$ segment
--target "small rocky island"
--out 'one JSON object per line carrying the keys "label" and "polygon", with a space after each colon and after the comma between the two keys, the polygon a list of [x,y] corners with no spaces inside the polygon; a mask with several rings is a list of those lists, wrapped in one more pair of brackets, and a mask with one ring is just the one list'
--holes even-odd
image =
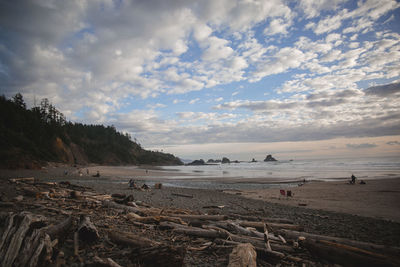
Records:
{"label": "small rocky island", "polygon": [[272,157],[273,156],[269,154],[269,156],[268,154],[264,160],[264,162],[278,161],[276,159]]}

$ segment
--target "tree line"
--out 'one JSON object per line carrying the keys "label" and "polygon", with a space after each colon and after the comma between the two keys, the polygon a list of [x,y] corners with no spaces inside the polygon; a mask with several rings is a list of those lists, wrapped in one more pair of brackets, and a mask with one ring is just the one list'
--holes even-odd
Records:
{"label": "tree line", "polygon": [[131,140],[131,136],[117,131],[114,126],[94,125],[89,125],[67,121],[66,117],[46,98],[41,100],[39,105],[27,110],[22,94],[18,93],[9,100],[4,95],[0,97],[0,159],[2,167],[22,167],[20,163],[37,162],[40,166],[49,161],[60,162],[65,161],[55,145],[56,140],[61,140],[67,151],[73,145],[80,150],[89,163],[108,164],[182,164],[180,159],[171,154],[144,150],[138,143]]}

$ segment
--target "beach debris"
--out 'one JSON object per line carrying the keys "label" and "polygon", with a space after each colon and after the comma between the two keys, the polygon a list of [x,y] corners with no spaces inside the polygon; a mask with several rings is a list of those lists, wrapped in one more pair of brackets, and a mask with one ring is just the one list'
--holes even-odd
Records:
{"label": "beach debris", "polygon": [[203,206],[204,209],[215,209],[213,208],[218,209],[222,209],[226,206],[224,205],[209,205],[207,206]]}
{"label": "beach debris", "polygon": [[98,240],[99,238],[99,234],[97,229],[91,221],[89,216],[83,215],[82,215],[80,219],[80,224],[77,231],[79,235],[79,239],[83,241],[88,243],[92,243]]}
{"label": "beach debris", "polygon": [[15,178],[7,179],[12,183],[17,183],[21,182],[26,183],[31,183],[35,182],[35,178],[33,177],[28,177],[26,178]]}
{"label": "beach debris", "polygon": [[233,249],[231,254],[229,256],[229,262],[228,267],[256,267],[257,265],[257,260],[256,262],[257,254],[254,247],[254,246],[248,243],[244,243],[246,244],[239,244]]}
{"label": "beach debris", "polygon": [[180,193],[172,193],[173,196],[176,196],[189,198],[193,198],[193,195],[189,195]]}
{"label": "beach debris", "polygon": [[154,188],[157,189],[162,189],[162,183],[155,183]]}
{"label": "beach debris", "polygon": [[[224,214],[203,214],[199,211],[169,207],[154,207],[141,201],[134,201],[133,195],[119,194],[108,195],[97,193],[89,188],[68,183],[42,183],[35,180],[27,182],[12,182],[6,184],[15,188],[14,192],[24,192],[21,202],[0,202],[0,206],[4,212],[0,212],[0,266],[64,266],[78,265],[115,267],[122,266],[166,266],[201,265],[211,257],[215,266],[245,266],[296,265],[318,266],[326,264],[400,266],[400,249],[398,248],[341,238],[319,235],[304,232],[303,227],[285,218],[271,218],[250,213],[242,214],[229,213],[228,208],[221,206],[209,206]],[[322,215],[319,219],[327,217]]]}
{"label": "beach debris", "polygon": [[120,265],[110,258],[107,258],[103,259],[97,256],[94,256],[93,259],[93,263],[88,265],[90,266],[111,267],[123,267]]}

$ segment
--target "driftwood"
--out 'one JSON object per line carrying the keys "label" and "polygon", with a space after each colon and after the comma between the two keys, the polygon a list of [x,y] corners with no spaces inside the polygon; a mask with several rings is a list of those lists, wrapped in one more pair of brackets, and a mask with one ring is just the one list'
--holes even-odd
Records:
{"label": "driftwood", "polygon": [[31,182],[35,182],[35,178],[33,177],[30,177],[26,178],[12,178],[8,180],[13,183],[23,182],[27,182],[27,183]]}
{"label": "driftwood", "polygon": [[[274,264],[279,262],[283,259],[288,257],[283,253],[275,251],[268,251],[264,248],[255,247],[255,249],[257,253],[257,258],[261,259],[270,263],[274,263]],[[224,245],[234,245],[236,246],[242,243],[239,242],[231,241],[220,239],[215,239],[214,242],[215,244]]]}
{"label": "driftwood", "polygon": [[288,239],[292,239],[296,240],[300,237],[304,237],[307,239],[318,240],[322,240],[334,242],[356,247],[367,250],[372,251],[378,252],[384,254],[390,254],[394,256],[400,257],[400,248],[395,247],[391,247],[364,242],[343,238],[327,236],[308,233],[282,229],[277,231],[282,235]]}
{"label": "driftwood", "polygon": [[206,221],[219,221],[226,220],[227,218],[227,216],[223,215],[187,215],[175,214],[174,216],[181,218],[182,220],[189,221],[197,220]]}
{"label": "driftwood", "polygon": [[228,221],[224,221],[220,222],[215,222],[214,224],[217,226],[227,230],[228,231],[236,234],[250,236],[263,238],[263,234],[259,232],[250,230],[246,228],[240,226],[236,223]]}
{"label": "driftwood", "polygon": [[264,239],[266,248],[268,251],[272,251],[270,243],[268,236],[268,231],[267,226],[264,222]]}
{"label": "driftwood", "polygon": [[96,227],[94,225],[90,220],[90,217],[86,216],[82,216],[80,220],[80,224],[77,231],[79,235],[79,239],[83,241],[88,243],[92,243],[98,240],[99,238],[99,234]]}
{"label": "driftwood", "polygon": [[73,238],[74,244],[74,256],[79,257],[79,236],[78,232],[75,232],[74,235],[74,240]]}
{"label": "driftwood", "polygon": [[293,221],[288,219],[280,218],[270,218],[258,216],[252,216],[236,214],[230,214],[228,218],[237,219],[248,221],[256,221],[258,222],[263,221],[267,223],[278,223],[289,224],[293,224]]}
{"label": "driftwood", "polygon": [[257,255],[257,254],[254,247],[250,244],[248,243],[244,243],[246,244],[240,244],[232,250],[232,252],[229,256],[229,262],[228,267],[256,267],[257,265],[256,261]]}
{"label": "driftwood", "polygon": [[[274,230],[277,229],[286,229],[298,231],[303,229],[303,227],[298,225],[290,224],[273,223],[269,223],[266,225],[270,227]],[[264,224],[265,223],[261,222],[242,221],[239,224],[244,227],[252,227],[257,229],[258,231],[263,232],[264,232]]]}
{"label": "driftwood", "polygon": [[186,252],[186,249],[183,247],[174,247],[166,245],[158,245],[160,246],[144,247],[140,247],[135,249],[131,251],[130,257],[131,261],[138,264],[140,266],[160,267],[163,266],[183,266],[183,263]]}
{"label": "driftwood", "polygon": [[42,216],[32,214],[28,212],[22,212],[18,214],[12,213],[8,215],[4,224],[4,230],[1,234],[0,249],[0,266],[29,266],[46,265],[51,263],[51,257],[53,252],[53,248],[58,242],[57,238],[52,242],[50,237],[46,232],[45,222],[46,218]]}
{"label": "driftwood", "polygon": [[145,217],[138,215],[135,213],[128,213],[127,216],[131,221],[134,221],[149,224],[158,224],[163,221],[167,221],[185,225],[187,224],[182,219],[178,217],[164,216],[161,215],[157,216],[149,216]]}
{"label": "driftwood", "polygon": [[189,198],[193,198],[193,195],[182,194],[178,193],[172,193],[172,195],[176,196]]}
{"label": "driftwood", "polygon": [[97,256],[93,257],[93,263],[90,265],[88,266],[99,267],[121,267],[121,265],[120,265],[114,261],[110,258],[107,258],[103,259]]}
{"label": "driftwood", "polygon": [[72,224],[72,218],[71,216],[69,217],[60,223],[55,225],[49,226],[46,231],[46,232],[50,237],[52,240],[56,238],[60,239],[61,238],[65,236],[68,232]]}
{"label": "driftwood", "polygon": [[377,253],[351,246],[346,245],[324,240],[315,241],[310,239],[302,241],[302,245],[306,247],[312,254],[320,258],[326,259],[331,262],[349,266],[400,266],[400,260]]}
{"label": "driftwood", "polygon": [[[224,259],[225,267],[230,252],[241,260],[246,259],[246,255],[251,255],[250,267],[255,265],[255,256],[259,265],[320,265],[326,263],[338,263],[344,265],[374,265],[399,266],[400,249],[351,240],[317,235],[294,231],[302,228],[285,219],[275,219],[245,215],[205,215],[195,211],[172,208],[156,208],[139,201],[135,202],[125,201],[126,196],[114,195],[123,205],[110,201],[112,195],[100,195],[84,188],[67,183],[63,185],[57,184],[31,183],[23,182],[6,183],[10,186],[15,186],[25,197],[23,204],[13,203],[17,208],[28,207],[38,212],[43,212],[57,218],[53,220],[54,224],[48,225],[47,218],[29,213],[10,213],[0,212],[0,266],[67,266],[79,264],[113,267],[120,266],[112,258],[129,265],[148,266],[182,266],[186,251],[190,251],[187,264],[192,264],[191,260],[199,256],[201,260],[209,256],[217,258],[216,265],[220,265],[219,259]],[[77,224],[76,231],[71,227],[79,214],[83,214]],[[74,190],[79,193],[78,200],[69,197]],[[92,220],[103,234],[107,230],[107,236],[100,236]],[[96,244],[91,246],[81,244],[98,240]],[[145,237],[157,235],[157,241]],[[121,225],[126,233],[118,230]],[[256,257],[253,253],[249,247],[256,251]],[[158,230],[170,230],[163,233]],[[62,214],[70,214],[64,218]],[[287,244],[285,238],[291,241]]]}
{"label": "driftwood", "polygon": [[229,236],[224,232],[213,229],[204,229],[196,227],[181,225],[170,222],[161,222],[160,225],[160,229],[172,229],[172,232],[177,233],[193,236],[200,237],[209,238],[213,239],[214,238],[225,238]]}
{"label": "driftwood", "polygon": [[160,243],[151,240],[144,237],[127,232],[113,231],[109,231],[108,236],[111,241],[119,245],[121,245],[133,247],[149,247],[158,246],[159,244]]}

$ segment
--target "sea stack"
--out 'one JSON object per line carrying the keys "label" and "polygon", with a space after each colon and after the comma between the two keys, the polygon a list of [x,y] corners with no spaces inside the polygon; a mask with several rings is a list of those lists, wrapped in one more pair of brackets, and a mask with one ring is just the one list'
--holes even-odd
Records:
{"label": "sea stack", "polygon": [[268,154],[264,160],[264,162],[277,161],[276,159],[272,157],[273,156],[269,154],[269,156]]}

